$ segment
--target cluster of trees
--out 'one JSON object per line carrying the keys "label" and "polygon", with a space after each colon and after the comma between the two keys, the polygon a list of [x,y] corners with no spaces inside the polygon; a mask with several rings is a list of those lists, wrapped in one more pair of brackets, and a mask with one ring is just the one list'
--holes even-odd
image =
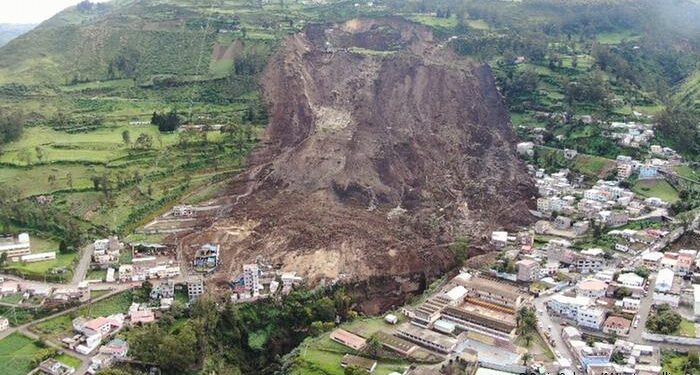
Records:
{"label": "cluster of trees", "polygon": [[0,107],[0,147],[4,144],[18,139],[21,135],[23,131],[24,117],[21,112],[13,111],[9,111]]}
{"label": "cluster of trees", "polygon": [[62,238],[65,246],[65,252],[74,251],[86,240],[86,233],[79,220],[66,213],[53,208],[41,205],[32,200],[21,199],[18,191],[11,187],[3,187],[0,191],[0,232],[8,232],[10,228],[17,227],[30,229],[35,232],[44,233],[56,238]]}
{"label": "cluster of trees", "polygon": [[98,115],[89,114],[87,115],[73,116],[61,111],[60,111],[47,120],[47,124],[57,130],[63,130],[73,132],[89,130],[93,130],[103,126],[105,120],[104,116],[98,114]]}
{"label": "cluster of trees", "polygon": [[646,323],[646,327],[650,332],[667,335],[675,333],[678,329],[682,320],[682,318],[672,307],[667,304],[659,305],[655,312],[650,314]]}
{"label": "cluster of trees", "polygon": [[657,129],[657,135],[666,144],[685,156],[695,159],[700,155],[700,132],[697,125],[700,124],[700,115],[688,107],[675,104],[671,104],[657,117],[658,124]]}
{"label": "cluster of trees", "polygon": [[151,123],[158,126],[159,131],[164,132],[171,132],[177,130],[181,123],[181,119],[176,110],[172,110],[166,113],[162,113],[154,112],[151,119]]}
{"label": "cluster of trees", "polygon": [[[235,304],[205,296],[200,297],[190,310],[188,322],[172,331],[156,325],[132,330],[129,335],[130,350],[136,360],[156,365],[162,369],[164,374],[180,374],[194,368],[202,368],[202,373],[231,374],[252,373],[269,374],[280,369],[282,356],[298,345],[308,335],[332,328],[338,322],[355,317],[350,296],[342,289],[332,289],[311,291],[300,287],[281,300],[270,300],[247,304]],[[252,344],[250,338],[261,335],[268,335],[263,343]]]}

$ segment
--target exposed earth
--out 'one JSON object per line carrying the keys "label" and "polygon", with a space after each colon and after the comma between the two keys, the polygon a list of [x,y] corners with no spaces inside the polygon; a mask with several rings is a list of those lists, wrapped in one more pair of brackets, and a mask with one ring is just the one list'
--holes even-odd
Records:
{"label": "exposed earth", "polygon": [[[222,279],[240,272],[242,264],[261,256],[269,262],[299,273],[312,282],[340,278],[355,282],[381,279],[379,290],[390,290],[392,281],[409,288],[393,298],[379,294],[381,302],[366,307],[372,311],[400,301],[402,295],[420,288],[427,281],[454,266],[454,255],[447,246],[457,237],[470,238],[477,252],[495,229],[516,227],[530,222],[529,208],[536,191],[523,163],[515,156],[515,140],[508,114],[489,67],[458,57],[438,43],[427,28],[397,18],[352,20],[341,24],[310,25],[300,34],[288,37],[267,68],[262,83],[271,118],[262,142],[250,157],[248,172],[232,181],[230,191],[218,201],[229,208],[201,230],[186,236],[184,242],[193,246],[210,241],[220,242],[223,252]],[[408,279],[423,281],[407,284]]]}

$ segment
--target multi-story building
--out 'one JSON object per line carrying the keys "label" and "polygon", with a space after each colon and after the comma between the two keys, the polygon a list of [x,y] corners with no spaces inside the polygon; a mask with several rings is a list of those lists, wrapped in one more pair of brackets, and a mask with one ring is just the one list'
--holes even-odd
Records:
{"label": "multi-story building", "polygon": [[192,276],[187,281],[187,285],[188,297],[190,300],[194,300],[204,293],[204,282],[202,278],[197,276]]}
{"label": "multi-story building", "polygon": [[576,287],[576,291],[577,295],[585,297],[596,298],[604,297],[608,287],[608,284],[600,280],[593,278],[589,278],[578,283]]}
{"label": "multi-story building", "polygon": [[16,239],[9,237],[0,238],[0,253],[6,253],[9,260],[14,261],[18,261],[20,258],[22,256],[31,254],[31,249],[30,238],[28,233],[21,233]]}
{"label": "multi-story building", "polygon": [[262,287],[259,280],[260,274],[260,270],[258,264],[245,264],[243,267],[243,274],[244,286],[254,294],[258,294]]}
{"label": "multi-story building", "polygon": [[591,298],[582,296],[576,297],[570,297],[562,295],[554,295],[548,303],[549,308],[558,315],[574,321],[580,326],[593,329],[599,329],[605,318],[605,312],[601,309],[595,307]]}
{"label": "multi-story building", "polygon": [[539,264],[537,261],[530,259],[524,259],[517,262],[516,264],[518,268],[517,279],[519,281],[526,281],[524,282],[535,280],[539,272]]}

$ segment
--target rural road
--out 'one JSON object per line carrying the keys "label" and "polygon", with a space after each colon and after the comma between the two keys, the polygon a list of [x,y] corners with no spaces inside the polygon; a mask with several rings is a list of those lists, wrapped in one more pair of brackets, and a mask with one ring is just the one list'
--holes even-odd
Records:
{"label": "rural road", "polygon": [[92,255],[94,251],[94,244],[89,244],[81,250],[80,259],[74,270],[73,277],[71,283],[72,285],[76,285],[83,281],[87,274],[91,261]]}

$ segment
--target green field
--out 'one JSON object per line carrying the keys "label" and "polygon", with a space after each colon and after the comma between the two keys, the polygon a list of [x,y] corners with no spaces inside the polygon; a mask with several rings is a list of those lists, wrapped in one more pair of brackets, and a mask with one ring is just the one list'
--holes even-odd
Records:
{"label": "green field", "polygon": [[[344,375],[344,369],[340,366],[340,362],[344,354],[353,352],[352,350],[329,339],[329,333],[322,336],[305,340],[300,346],[299,354],[290,373],[292,375]],[[398,361],[379,360],[374,374],[381,375],[387,375],[393,372],[403,373],[408,366],[408,362]]]}
{"label": "green field", "polygon": [[38,333],[51,336],[57,338],[66,333],[72,331],[72,320],[76,317],[83,316],[81,317],[93,318],[102,316],[106,316],[118,313],[126,313],[133,300],[133,296],[131,291],[127,291],[97,302],[82,306],[77,312],[63,315],[42,322],[32,326],[32,330]]}
{"label": "green field", "polygon": [[679,198],[678,191],[665,180],[639,180],[633,185],[632,189],[635,193],[645,197],[655,197],[671,203],[676,202]]}
{"label": "green field", "polygon": [[692,338],[696,337],[696,329],[695,322],[684,319],[683,319],[679,327],[679,336],[692,337]]}
{"label": "green field", "polygon": [[7,375],[25,375],[34,368],[31,365],[34,356],[42,349],[35,344],[33,340],[18,333],[13,333],[0,341],[0,374]]}
{"label": "green field", "polygon": [[9,263],[7,267],[9,269],[14,270],[25,276],[36,278],[49,274],[51,270],[58,269],[65,269],[68,274],[72,272],[73,265],[79,254],[77,253],[71,253],[65,254],[57,253],[55,260],[28,263],[24,262]]}

